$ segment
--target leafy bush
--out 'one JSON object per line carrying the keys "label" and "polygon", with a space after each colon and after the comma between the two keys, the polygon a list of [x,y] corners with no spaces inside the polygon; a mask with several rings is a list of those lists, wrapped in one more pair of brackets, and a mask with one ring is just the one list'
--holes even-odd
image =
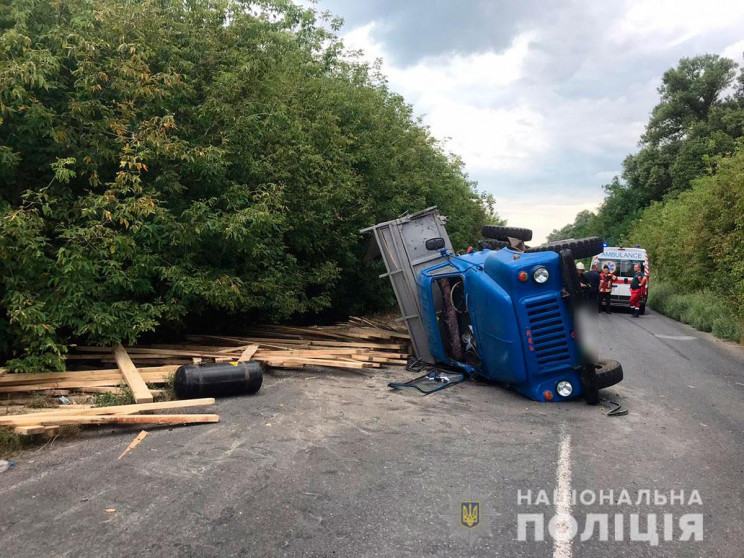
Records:
{"label": "leafy bush", "polygon": [[676,287],[670,282],[658,281],[653,282],[649,290],[649,305],[656,310],[676,320],[686,323],[699,330],[710,332],[721,338],[744,343],[744,322],[735,308],[730,302],[710,290],[690,292],[686,292]]}
{"label": "leafy bush", "polygon": [[450,219],[449,231],[457,247],[474,240],[489,211],[457,158],[446,153],[400,96],[390,92],[376,69],[355,61],[334,34],[341,23],[283,0],[213,2],[164,0],[72,0],[53,4],[31,0],[0,0],[0,289],[0,346],[16,357],[7,366],[18,370],[63,369],[65,348],[71,341],[102,344],[131,343],[150,331],[229,328],[251,321],[295,320],[379,309],[391,300],[380,294],[379,267],[364,262],[365,244],[358,229],[436,204]]}
{"label": "leafy bush", "polygon": [[[741,339],[739,326],[744,313],[744,150],[719,162],[717,174],[695,180],[692,189],[664,203],[657,203],[646,209],[634,225],[630,243],[638,243],[648,249],[653,274],[667,284],[654,286],[654,295],[663,307],[661,311],[696,327],[728,339]],[[683,294],[685,300],[678,300]]]}

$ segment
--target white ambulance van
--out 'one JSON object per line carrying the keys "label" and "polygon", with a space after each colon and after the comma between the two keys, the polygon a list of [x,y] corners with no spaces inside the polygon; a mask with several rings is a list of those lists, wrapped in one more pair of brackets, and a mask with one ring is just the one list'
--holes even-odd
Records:
{"label": "white ambulance van", "polygon": [[641,298],[640,313],[644,315],[647,297],[649,273],[649,264],[647,251],[639,246],[634,248],[605,246],[603,252],[593,258],[592,264],[599,264],[600,274],[606,264],[609,269],[617,278],[613,285],[610,302],[614,305],[622,305],[627,307],[630,297],[630,285],[634,272],[634,264],[639,263],[647,279],[647,285]]}

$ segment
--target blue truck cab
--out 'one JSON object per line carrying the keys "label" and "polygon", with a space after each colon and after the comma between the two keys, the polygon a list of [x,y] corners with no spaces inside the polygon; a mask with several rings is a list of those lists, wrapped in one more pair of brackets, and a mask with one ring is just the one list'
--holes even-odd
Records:
{"label": "blue truck cab", "polygon": [[581,300],[574,262],[570,250],[552,250],[526,251],[515,242],[499,249],[484,249],[460,255],[453,251],[444,227],[445,221],[433,207],[423,212],[372,227],[381,253],[401,309],[402,319],[408,326],[417,357],[428,362],[446,364],[486,380],[507,386],[536,401],[566,401],[583,395],[588,403],[598,402],[598,390],[622,380],[622,369],[617,362],[592,359],[579,345],[575,312]]}

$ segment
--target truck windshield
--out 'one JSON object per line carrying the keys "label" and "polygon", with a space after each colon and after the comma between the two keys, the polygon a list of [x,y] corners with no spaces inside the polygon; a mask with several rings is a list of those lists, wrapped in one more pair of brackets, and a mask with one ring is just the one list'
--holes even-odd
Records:
{"label": "truck windshield", "polygon": [[619,277],[632,277],[634,272],[634,265],[637,263],[643,267],[643,262],[639,260],[622,260],[600,259],[599,262],[600,269],[603,269],[604,265],[607,265],[614,274]]}

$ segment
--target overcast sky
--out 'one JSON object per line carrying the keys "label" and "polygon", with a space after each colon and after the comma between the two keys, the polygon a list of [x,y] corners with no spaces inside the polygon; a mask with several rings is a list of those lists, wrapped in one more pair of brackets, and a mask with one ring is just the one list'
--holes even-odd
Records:
{"label": "overcast sky", "polygon": [[469,175],[478,182],[479,188],[496,196],[498,213],[513,225],[533,228],[537,241],[570,221],[582,209],[594,209],[603,198],[602,186],[620,172],[623,157],[635,150],[651,109],[658,101],[657,89],[662,73],[683,58],[704,53],[725,54],[741,65],[744,48],[744,0],[728,1],[651,0],[647,1],[582,0],[570,1],[544,0],[487,1],[469,0],[320,0],[317,9],[330,11],[346,20],[341,33],[348,48],[363,49],[370,60],[381,58],[391,89],[403,95],[439,139],[449,138],[446,147],[463,158]]}

